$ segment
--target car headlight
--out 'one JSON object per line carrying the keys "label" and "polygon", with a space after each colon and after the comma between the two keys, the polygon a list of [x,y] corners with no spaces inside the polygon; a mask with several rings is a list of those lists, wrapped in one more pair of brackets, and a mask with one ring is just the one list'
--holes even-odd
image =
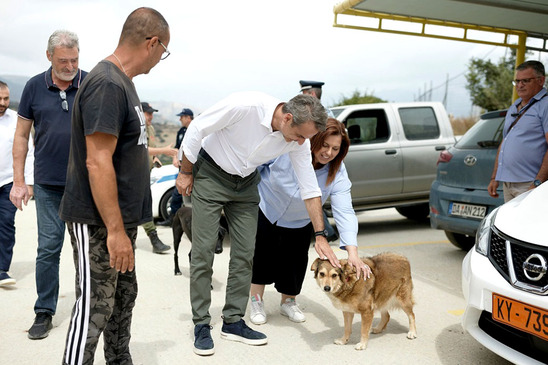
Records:
{"label": "car headlight", "polygon": [[480,225],[479,229],[477,230],[476,237],[476,243],[475,248],[477,252],[485,256],[487,256],[491,232],[491,228],[495,219],[496,215],[498,211],[498,208],[491,212],[488,216],[484,218]]}

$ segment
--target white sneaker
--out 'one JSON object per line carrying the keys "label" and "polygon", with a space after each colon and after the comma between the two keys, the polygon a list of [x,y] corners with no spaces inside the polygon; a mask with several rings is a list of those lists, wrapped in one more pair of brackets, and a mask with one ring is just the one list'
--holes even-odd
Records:
{"label": "white sneaker", "polygon": [[285,303],[281,304],[280,309],[281,314],[288,317],[292,321],[298,323],[304,322],[306,320],[305,316],[300,309],[297,304],[294,298],[287,298]]}
{"label": "white sneaker", "polygon": [[250,315],[250,319],[253,324],[258,325],[266,323],[267,319],[266,312],[265,314],[264,307],[264,303],[261,299],[261,298],[257,293],[256,298],[253,295],[251,298]]}

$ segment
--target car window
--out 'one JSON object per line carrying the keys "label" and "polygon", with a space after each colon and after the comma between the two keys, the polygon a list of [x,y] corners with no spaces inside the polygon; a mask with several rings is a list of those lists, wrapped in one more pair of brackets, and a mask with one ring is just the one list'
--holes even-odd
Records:
{"label": "car window", "polygon": [[498,148],[502,139],[504,117],[497,117],[499,118],[485,119],[481,119],[471,128],[467,131],[455,145],[456,148],[465,149],[490,148]]}
{"label": "car window", "polygon": [[345,108],[341,108],[339,109],[330,109],[336,119],[339,116],[344,109]]}
{"label": "car window", "polygon": [[399,113],[402,123],[406,139],[411,140],[438,139],[440,135],[440,131],[434,111],[431,107],[414,107],[412,108],[400,108]]}
{"label": "car window", "polygon": [[384,109],[371,109],[367,110],[361,110],[351,113],[346,119],[346,125],[351,144],[365,144],[386,142],[389,138],[389,128],[386,115]]}

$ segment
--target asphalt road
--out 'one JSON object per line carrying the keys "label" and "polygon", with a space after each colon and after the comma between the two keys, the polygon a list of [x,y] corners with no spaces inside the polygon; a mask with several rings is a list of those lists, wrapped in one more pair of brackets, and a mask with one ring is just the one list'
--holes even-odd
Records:
{"label": "asphalt road", "polygon": [[[147,237],[141,228],[137,239],[136,266],[139,283],[139,295],[134,313],[131,348],[134,364],[157,365],[185,363],[190,364],[282,364],[286,363],[305,364],[484,364],[503,365],[509,363],[482,346],[462,330],[460,322],[465,305],[461,289],[461,263],[465,253],[452,246],[441,231],[432,230],[428,222],[418,223],[406,219],[392,209],[360,213],[359,251],[362,256],[388,251],[399,252],[410,259],[414,283],[415,309],[418,339],[407,340],[407,318],[403,312],[394,311],[386,330],[381,334],[371,336],[366,351],[356,351],[353,347],[359,340],[359,316],[354,317],[353,333],[347,346],[333,345],[333,340],[341,336],[343,329],[342,313],[334,308],[326,296],[317,286],[311,272],[306,278],[298,301],[307,318],[303,324],[295,324],[279,314],[279,296],[273,287],[267,287],[264,300],[269,323],[252,327],[268,334],[269,343],[264,346],[254,347],[222,340],[219,335],[230,246],[229,241],[225,243],[225,252],[215,258],[211,313],[216,353],[211,357],[202,358],[192,353],[193,330],[188,293],[189,272],[186,256],[190,244],[184,237],[180,254],[182,276],[173,276],[173,250],[167,255],[154,255]],[[16,217],[17,239],[11,273],[19,281],[13,288],[0,288],[0,364],[60,364],[71,310],[74,300],[74,268],[70,243],[66,237],[61,259],[61,285],[58,309],[53,321],[54,328],[47,339],[36,341],[27,340],[27,331],[34,318],[33,307],[35,298],[34,275],[34,262],[36,251],[36,233],[34,201]],[[171,232],[169,228],[159,227],[159,237],[171,245]],[[95,364],[103,365],[102,340],[97,350]],[[317,255],[312,247],[309,254],[310,264]],[[336,253],[341,258],[346,258],[346,252],[336,249]],[[283,270],[283,256],[292,254],[288,252],[277,258]],[[380,318],[376,315],[374,325]]]}

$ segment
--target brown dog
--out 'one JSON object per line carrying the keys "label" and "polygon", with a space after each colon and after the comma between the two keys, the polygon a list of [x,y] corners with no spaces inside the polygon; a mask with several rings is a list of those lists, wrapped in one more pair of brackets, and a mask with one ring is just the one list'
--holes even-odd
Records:
{"label": "brown dog", "polygon": [[413,310],[414,303],[412,294],[413,286],[409,261],[403,256],[392,253],[383,253],[373,257],[361,258],[372,270],[371,277],[364,281],[362,276],[357,280],[355,269],[348,264],[346,260],[339,260],[342,268],[338,269],[332,266],[329,261],[316,259],[311,267],[318,285],[328,296],[336,308],[343,311],[344,323],[344,337],[334,340],[335,344],[343,345],[347,343],[352,331],[352,321],[355,313],[359,313],[361,317],[361,340],[355,347],[356,351],[366,349],[375,310],[381,311],[381,318],[379,324],[371,331],[376,334],[383,331],[390,318],[388,310],[394,308],[400,308],[407,314],[409,321],[409,331],[406,338],[412,339],[416,338],[415,316]]}
{"label": "brown dog", "polygon": [[[175,214],[172,224],[172,229],[174,245],[174,271],[175,275],[182,275],[179,267],[178,256],[178,250],[183,233],[186,233],[188,239],[192,242],[192,231],[191,227],[192,221],[192,207],[181,207]],[[227,226],[226,219],[222,216],[218,232],[218,239],[216,244],[215,253],[219,254],[223,252],[223,248],[222,243],[227,232]],[[191,250],[188,255],[190,261],[191,254]]]}

